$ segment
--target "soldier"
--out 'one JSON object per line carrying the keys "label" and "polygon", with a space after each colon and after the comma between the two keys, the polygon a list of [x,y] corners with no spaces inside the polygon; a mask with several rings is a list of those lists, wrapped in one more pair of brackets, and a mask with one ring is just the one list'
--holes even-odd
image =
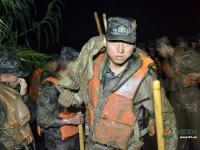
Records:
{"label": "soldier", "polygon": [[[177,121],[177,131],[179,134],[178,146],[177,149],[180,150],[190,150],[191,146],[188,141],[190,140],[186,138],[181,138],[181,136],[188,136],[189,130],[197,131],[195,136],[199,137],[199,127],[198,123],[200,117],[198,116],[199,112],[199,95],[200,93],[197,85],[199,81],[200,77],[200,73],[199,69],[200,63],[200,56],[198,52],[194,50],[190,49],[175,49],[167,42],[161,38],[157,40],[157,49],[161,55],[165,58],[165,67],[164,71],[167,77],[168,81],[169,89],[170,101],[174,109]],[[192,139],[193,144],[194,146],[194,150],[199,150],[199,139]],[[185,135],[180,132],[184,132],[186,133]]]}
{"label": "soldier", "polygon": [[[33,141],[33,137],[28,123],[30,119],[30,114],[28,108],[24,102],[23,96],[25,96],[27,91],[27,86],[26,82],[23,77],[25,77],[28,75],[28,71],[27,71],[23,68],[22,67],[21,62],[19,58],[17,58],[15,54],[10,52],[4,52],[0,54],[0,110],[0,143],[2,143],[6,149],[11,150],[19,150],[32,148],[30,146]],[[16,90],[19,89],[19,92]]]}
{"label": "soldier", "polygon": [[44,133],[45,143],[45,145],[48,150],[79,150],[78,129],[79,128],[75,125],[82,124],[83,122],[83,116],[81,115],[76,115],[77,109],[72,107],[68,108],[64,108],[58,104],[58,100],[59,92],[56,87],[56,85],[59,81],[60,78],[64,76],[64,73],[66,73],[68,64],[72,61],[78,56],[78,52],[77,52],[73,49],[69,47],[65,47],[61,52],[59,61],[60,65],[59,64],[60,68],[56,76],[53,76],[47,77],[42,81],[41,86],[41,91],[38,98],[37,103],[37,122],[40,127],[39,130],[39,135],[41,131]]}
{"label": "soldier", "polygon": [[[105,36],[92,37],[82,48],[79,58],[69,66],[68,73],[59,83],[58,88],[61,92],[59,100],[60,104],[66,107],[73,104],[80,105],[83,101],[86,105],[86,150],[115,150],[120,149],[133,150],[139,150],[143,144],[142,140],[144,135],[149,133],[154,134],[154,112],[152,94],[152,83],[156,78],[151,66],[153,65],[153,61],[136,47],[136,22],[134,19],[130,19],[115,17],[111,17],[108,21],[108,28]],[[164,118],[166,127],[174,127],[175,118],[169,103],[163,98],[164,109],[165,113]],[[166,144],[167,149],[171,150],[175,149],[175,142],[172,138]],[[72,92],[78,90],[79,92],[77,96]]]}
{"label": "soldier", "polygon": [[55,53],[54,55],[51,55],[53,56],[49,58],[47,66],[43,68],[37,68],[32,74],[30,78],[30,86],[29,91],[30,97],[33,102],[37,102],[36,101],[38,97],[39,91],[39,86],[42,80],[43,81],[46,77],[51,76],[56,74],[54,73],[58,70],[59,66],[58,61],[58,57]]}
{"label": "soldier", "polygon": [[[200,89],[198,88],[198,84],[200,81],[200,53],[199,51],[191,50],[192,51],[187,51],[182,54],[176,61],[176,70],[178,80],[181,87],[177,92],[173,94],[172,105],[174,106],[175,110],[175,114],[177,118],[177,122],[180,136],[191,136],[193,137],[191,139],[187,139],[185,143],[179,142],[180,144],[178,148],[181,150],[186,150],[190,149],[195,150],[199,150],[200,148],[200,125],[199,127],[200,118],[199,113],[200,115]],[[192,145],[192,149],[188,143],[191,141]],[[189,147],[187,149],[187,143]],[[182,139],[179,140],[182,141]]]}

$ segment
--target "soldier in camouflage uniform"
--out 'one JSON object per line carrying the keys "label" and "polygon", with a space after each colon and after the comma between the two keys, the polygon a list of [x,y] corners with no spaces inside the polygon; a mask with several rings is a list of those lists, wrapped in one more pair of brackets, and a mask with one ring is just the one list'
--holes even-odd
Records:
{"label": "soldier in camouflage uniform", "polygon": [[30,86],[29,91],[30,97],[33,102],[36,102],[39,92],[39,86],[42,81],[47,77],[50,76],[54,76],[58,70],[59,66],[58,62],[58,58],[57,54],[53,54],[55,55],[52,55],[49,59],[46,67],[40,68],[35,69],[32,74],[30,78]]}
{"label": "soldier in camouflage uniform", "polygon": [[[190,50],[185,52],[184,52],[176,62],[177,66],[177,74],[179,83],[181,87],[178,92],[175,93],[172,101],[175,103],[173,103],[175,110],[175,114],[177,117],[177,124],[180,125],[178,129],[180,129],[179,134],[183,136],[191,136],[195,137],[196,135],[196,138],[187,139],[188,143],[190,140],[192,144],[193,145],[188,148],[194,150],[199,150],[200,148],[200,125],[199,127],[200,118],[199,113],[200,115],[200,90],[198,87],[198,83],[200,83],[200,51]],[[180,148],[181,150],[185,150],[183,146],[187,143],[183,143],[185,144],[181,144]],[[182,133],[181,129],[185,130],[185,132],[183,131]]]}
{"label": "soldier in camouflage uniform", "polygon": [[[199,114],[200,112],[200,104],[199,100],[200,96],[200,92],[198,88],[198,83],[200,80],[200,53],[194,50],[190,49],[175,49],[168,43],[162,39],[157,40],[157,49],[160,53],[165,59],[166,67],[164,70],[168,79],[168,82],[170,94],[170,102],[174,108],[177,121],[177,132],[179,136],[178,145],[177,150],[199,150],[200,140],[199,142],[200,132],[199,124],[200,120]],[[191,139],[193,145],[189,144],[190,139],[180,137],[185,136],[193,136],[197,136],[197,139]]]}
{"label": "soldier in camouflage uniform", "polygon": [[[76,58],[77,58],[78,54],[75,50],[69,47],[65,47],[61,52],[59,61],[60,63],[60,68],[56,75],[54,76],[47,77],[42,81],[41,85],[41,89],[37,102],[37,122],[40,127],[39,130],[42,129],[41,131],[44,133],[45,143],[45,147],[49,150],[79,150],[78,129],[78,127],[74,125],[83,123],[83,119],[84,119],[82,115],[76,115],[77,109],[71,107],[67,109],[63,107],[58,104],[59,91],[57,90],[56,85],[59,80],[66,72],[68,64]],[[62,117],[65,115],[65,118]],[[40,135],[40,130],[39,133]]]}
{"label": "soldier in camouflage uniform", "polygon": [[0,142],[9,150],[20,150],[27,149],[31,148],[30,145],[33,141],[32,133],[29,126],[28,122],[30,119],[30,114],[28,108],[25,103],[29,102],[28,101],[27,90],[27,86],[26,82],[23,77],[25,77],[28,75],[28,71],[27,71],[23,68],[22,67],[21,62],[19,58],[17,58],[15,54],[10,52],[10,53],[6,51],[0,54],[0,97],[1,95],[0,102]]}
{"label": "soldier in camouflage uniform", "polygon": [[[134,19],[130,19],[115,17],[111,17],[108,21],[108,29],[105,36],[92,37],[84,46],[81,51],[79,58],[73,63],[69,65],[69,72],[59,83],[58,88],[61,93],[59,100],[60,104],[66,107],[74,104],[79,105],[84,102],[86,105],[86,124],[85,128],[86,132],[86,150],[117,150],[121,149],[132,150],[139,150],[143,144],[143,136],[149,134],[154,134],[155,121],[152,94],[152,82],[157,78],[152,70],[153,62],[146,54],[136,47],[136,22]],[[166,128],[175,128],[175,117],[172,109],[162,92],[164,123]],[[172,139],[166,139],[166,150],[175,150],[176,140]],[[73,91],[79,91],[78,94],[74,94]]]}

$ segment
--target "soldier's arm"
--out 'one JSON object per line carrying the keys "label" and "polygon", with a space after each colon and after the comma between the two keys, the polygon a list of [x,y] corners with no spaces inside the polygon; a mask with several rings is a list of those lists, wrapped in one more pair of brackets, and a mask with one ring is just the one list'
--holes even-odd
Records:
{"label": "soldier's arm", "polygon": [[[161,91],[162,109],[162,113],[164,126],[164,130],[167,129],[173,129],[174,138],[166,139],[165,140],[166,146],[166,150],[175,150],[177,139],[175,132],[176,130],[176,121],[172,106],[170,104],[168,99],[166,98],[164,89],[165,88],[161,87]],[[154,119],[154,107],[153,94],[153,90],[152,85],[154,80],[156,80],[156,76],[152,70],[149,70],[149,72],[141,85],[140,89],[142,93],[141,95],[144,97],[150,96],[150,100],[148,101],[144,101],[142,105],[146,108],[151,116],[152,119]],[[156,123],[151,123],[154,124]],[[151,128],[150,125],[149,127]]]}
{"label": "soldier's arm", "polygon": [[136,95],[134,103],[140,103],[137,105],[139,106],[135,106],[137,110],[137,107],[139,107],[144,106],[145,108],[153,119],[154,117],[154,111],[153,96],[152,83],[154,79],[155,81],[156,77],[153,71],[153,70],[150,69],[147,74],[147,75],[144,79],[140,86]]}
{"label": "soldier's arm", "polygon": [[58,98],[59,92],[53,84],[49,82],[47,82],[42,85],[40,94],[39,95],[37,102],[37,122],[40,126],[44,128],[53,127],[58,127],[62,124],[62,120],[58,118],[58,116],[56,117],[53,115],[58,108]]}
{"label": "soldier's arm", "polygon": [[93,58],[105,45],[105,37],[103,36],[97,36],[99,37],[94,37],[89,40],[83,47],[77,60],[70,64],[69,64],[67,73],[66,74],[60,81],[60,82],[57,87],[61,93],[59,98],[59,102],[62,106],[67,107],[68,107],[73,104],[78,105],[80,105],[83,101],[84,100],[75,94],[75,96],[73,92],[75,90],[76,92],[81,89],[80,87],[82,86],[83,88],[83,82],[87,81],[87,80],[91,79],[93,72],[92,68]]}

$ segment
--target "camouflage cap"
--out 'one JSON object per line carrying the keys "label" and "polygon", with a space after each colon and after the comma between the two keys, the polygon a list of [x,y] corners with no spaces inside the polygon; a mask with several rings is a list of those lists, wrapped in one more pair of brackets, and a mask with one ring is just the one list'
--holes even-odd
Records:
{"label": "camouflage cap", "polygon": [[189,50],[188,50],[183,53],[177,61],[178,67],[179,67],[179,71],[187,74],[191,73],[196,72],[200,73],[200,52],[195,50],[191,50],[193,49]]}
{"label": "camouflage cap", "polygon": [[136,26],[136,21],[135,19],[131,19],[116,17],[110,17],[108,20],[108,27],[106,33],[106,40],[111,41],[122,41],[130,43],[135,43],[136,41],[136,30],[137,24]]}
{"label": "camouflage cap", "polygon": [[73,61],[78,58],[79,54],[79,52],[78,52],[74,49],[70,47],[63,47],[60,53],[60,55],[59,60],[62,61],[69,62]]}
{"label": "camouflage cap", "polygon": [[5,73],[12,74],[18,77],[24,77],[28,76],[29,72],[30,71],[26,70],[23,66],[22,68],[22,61],[12,52],[5,51],[1,53],[0,54],[0,73]]}

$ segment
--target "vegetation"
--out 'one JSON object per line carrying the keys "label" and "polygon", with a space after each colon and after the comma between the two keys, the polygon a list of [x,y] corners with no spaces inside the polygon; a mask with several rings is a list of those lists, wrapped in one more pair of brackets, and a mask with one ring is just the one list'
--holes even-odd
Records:
{"label": "vegetation", "polygon": [[40,0],[47,6],[39,10],[37,4],[36,0],[0,0],[0,51],[6,50],[14,50],[19,57],[28,64],[28,68],[38,67],[45,64],[47,59],[51,56],[37,51],[43,49],[48,49],[50,44],[59,44],[60,32],[62,25],[62,15],[61,10],[62,4],[60,0],[52,0],[49,2],[46,0]]}

